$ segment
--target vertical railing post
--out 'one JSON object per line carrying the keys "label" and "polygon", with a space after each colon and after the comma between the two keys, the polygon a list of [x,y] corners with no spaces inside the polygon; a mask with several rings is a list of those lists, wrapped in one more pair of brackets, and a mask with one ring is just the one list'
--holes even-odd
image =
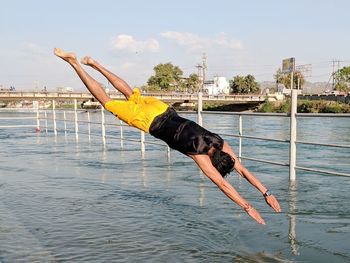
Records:
{"label": "vertical railing post", "polygon": [[65,137],[67,134],[67,130],[66,115],[66,111],[64,111],[63,114],[64,123],[64,127]]}
{"label": "vertical railing post", "polygon": [[106,136],[105,121],[104,107],[102,105],[101,107],[101,122],[102,136],[102,140],[104,147],[106,144]]}
{"label": "vertical railing post", "polygon": [[74,114],[75,130],[76,140],[80,139],[79,138],[78,134],[79,130],[78,121],[77,106],[77,99],[74,99]]}
{"label": "vertical railing post", "polygon": [[296,172],[295,168],[296,164],[296,147],[297,127],[296,117],[297,109],[297,90],[293,89],[291,91],[291,101],[290,122],[290,150],[289,173],[290,181],[295,181],[296,179]]}
{"label": "vertical railing post", "polygon": [[144,155],[145,151],[145,132],[143,131],[141,131],[141,150],[142,156]]}
{"label": "vertical railing post", "polygon": [[239,160],[241,163],[242,151],[242,140],[243,130],[242,119],[242,115],[239,115],[239,150],[238,154]]}
{"label": "vertical railing post", "polygon": [[91,123],[90,114],[88,110],[87,114],[88,124],[88,138],[90,142],[91,140],[91,126],[90,121]]}
{"label": "vertical railing post", "polygon": [[124,138],[123,135],[123,123],[124,122],[120,121],[120,144],[122,150],[123,148],[124,143],[123,145]]}
{"label": "vertical railing post", "polygon": [[45,123],[45,132],[48,133],[48,119],[47,112],[45,109],[44,113]]}
{"label": "vertical railing post", "polygon": [[39,131],[40,131],[40,123],[39,108],[39,102],[36,102],[36,120],[37,124],[36,127],[37,125],[36,130]]}
{"label": "vertical railing post", "polygon": [[202,118],[203,103],[202,100],[202,92],[200,91],[199,90],[198,95],[197,108],[198,120],[198,124],[202,126],[203,123]]}
{"label": "vertical railing post", "polygon": [[167,146],[167,159],[169,163],[170,161],[170,155],[171,151],[169,146]]}
{"label": "vertical railing post", "polygon": [[56,117],[56,113],[55,109],[56,109],[55,103],[56,105],[55,100],[52,100],[52,109],[53,121],[53,125],[54,135],[57,136],[57,128]]}

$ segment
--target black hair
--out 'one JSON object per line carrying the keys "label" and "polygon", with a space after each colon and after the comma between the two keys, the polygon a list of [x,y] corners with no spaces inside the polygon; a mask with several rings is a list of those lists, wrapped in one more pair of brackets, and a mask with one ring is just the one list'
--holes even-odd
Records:
{"label": "black hair", "polygon": [[228,154],[227,153],[217,149],[215,149],[213,153],[210,157],[211,161],[213,165],[222,176],[223,177],[224,177],[232,171],[234,170],[234,164],[235,162],[233,158]]}

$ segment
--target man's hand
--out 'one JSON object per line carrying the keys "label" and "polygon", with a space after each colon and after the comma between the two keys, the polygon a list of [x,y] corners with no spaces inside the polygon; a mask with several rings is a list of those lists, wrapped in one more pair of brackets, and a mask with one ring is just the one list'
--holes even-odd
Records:
{"label": "man's hand", "polygon": [[255,208],[250,205],[246,208],[243,209],[248,213],[246,214],[248,214],[260,224],[266,225],[265,224],[265,222],[260,215],[259,212],[256,211]]}
{"label": "man's hand", "polygon": [[266,203],[271,207],[277,212],[281,212],[281,209],[279,203],[275,197],[274,195],[268,195],[270,196],[266,196],[265,199]]}

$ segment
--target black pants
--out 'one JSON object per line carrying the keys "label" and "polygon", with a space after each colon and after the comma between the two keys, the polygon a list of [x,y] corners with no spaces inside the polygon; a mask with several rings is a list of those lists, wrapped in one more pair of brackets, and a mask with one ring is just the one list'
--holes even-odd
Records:
{"label": "black pants", "polygon": [[177,150],[184,154],[198,155],[199,154],[207,154],[210,148],[213,147],[219,150],[222,150],[223,144],[223,140],[220,136],[205,129],[192,121],[179,116],[174,109],[168,108],[165,112],[155,118],[152,123],[149,130],[151,135],[164,141],[173,149]]}

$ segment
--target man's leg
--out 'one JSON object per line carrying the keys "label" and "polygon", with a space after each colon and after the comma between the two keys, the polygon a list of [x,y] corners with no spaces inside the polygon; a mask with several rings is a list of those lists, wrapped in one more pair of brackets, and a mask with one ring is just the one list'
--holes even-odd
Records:
{"label": "man's leg", "polygon": [[74,69],[80,78],[87,88],[96,99],[103,105],[104,105],[109,101],[111,100],[109,96],[106,93],[101,85],[89,75],[88,75],[78,62],[74,53],[69,53],[65,52],[58,48],[54,48],[54,54],[70,64]]}
{"label": "man's leg", "polygon": [[96,61],[94,60],[90,57],[86,56],[81,61],[81,63],[89,66],[100,72],[100,73],[104,75],[107,79],[113,86],[115,88],[123,94],[126,98],[127,99],[131,96],[132,92],[132,90],[130,86],[122,79],[116,75],[105,68]]}

